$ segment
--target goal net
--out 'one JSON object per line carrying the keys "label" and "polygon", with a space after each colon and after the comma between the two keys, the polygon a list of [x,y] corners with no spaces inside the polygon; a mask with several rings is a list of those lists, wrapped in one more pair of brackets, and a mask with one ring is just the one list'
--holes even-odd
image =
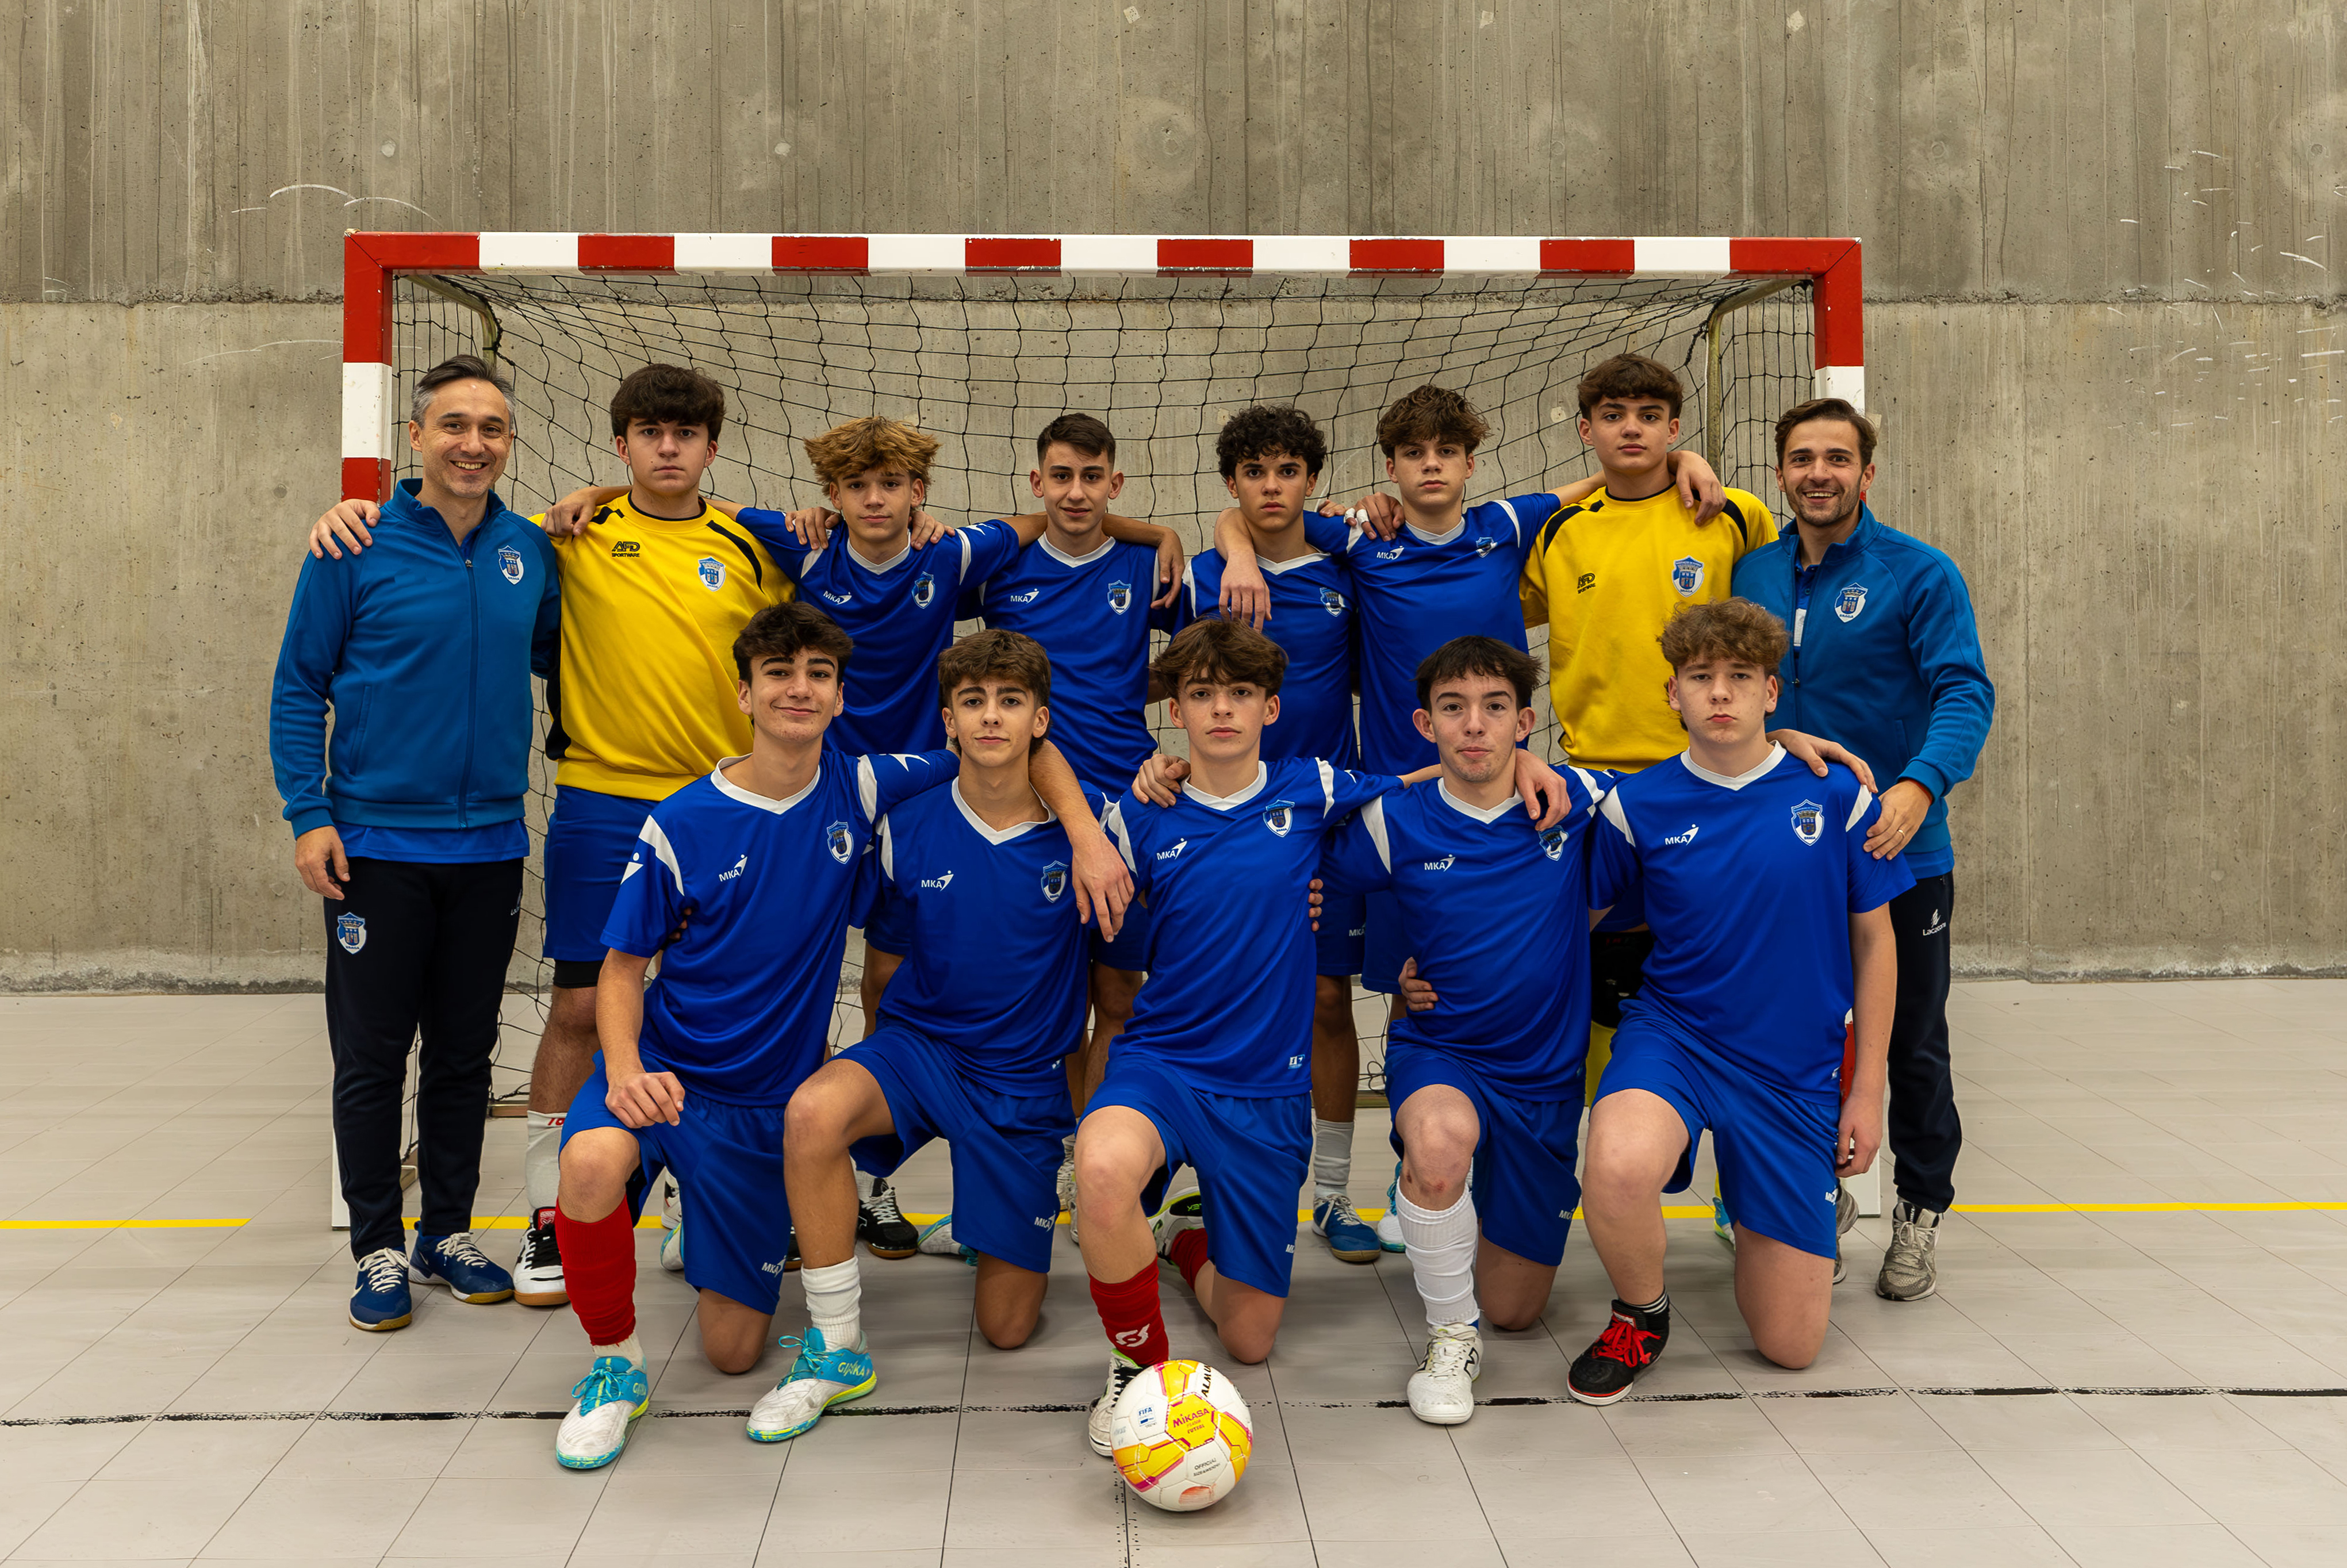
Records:
{"label": "goal net", "polygon": [[[727,499],[784,509],[822,498],[801,442],[848,417],[878,413],[908,420],[942,442],[926,504],[948,522],[1030,510],[1034,434],[1062,411],[1099,415],[1115,433],[1127,484],[1116,509],[1174,528],[1195,551],[1227,499],[1212,451],[1220,422],[1251,403],[1294,403],[1315,415],[1330,438],[1320,495],[1349,500],[1385,480],[1373,427],[1389,401],[1430,380],[1462,391],[1491,422],[1468,500],[1557,487],[1594,470],[1576,431],[1575,382],[1601,357],[1634,350],[1676,367],[1687,390],[1681,446],[1706,454],[1727,483],[1768,495],[1774,416],[1813,391],[1813,282],[1730,276],[971,274],[877,276],[768,272],[638,274],[507,271],[392,275],[389,412],[399,417],[423,369],[459,351],[488,355],[517,385],[518,443],[501,491],[514,506],[533,511],[579,485],[627,482],[610,439],[607,404],[623,375],[651,361],[688,364],[722,384],[730,405],[709,490]],[[551,969],[537,961],[541,889],[533,858],[513,989],[541,995]],[[1357,998],[1366,1089],[1381,1083],[1384,999]],[[835,1041],[859,1037],[858,949],[852,940],[832,1027]],[[514,1096],[526,1075],[535,1030],[516,1024],[499,1053],[498,1093]],[[553,788],[542,754],[531,824],[541,829]],[[395,476],[412,471],[404,440],[390,442]]]}

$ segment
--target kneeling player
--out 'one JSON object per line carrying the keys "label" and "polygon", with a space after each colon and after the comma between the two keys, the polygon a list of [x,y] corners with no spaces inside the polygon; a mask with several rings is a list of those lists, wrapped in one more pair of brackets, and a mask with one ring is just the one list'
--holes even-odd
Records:
{"label": "kneeling player", "polygon": [[[841,674],[853,645],[828,618],[801,603],[762,610],[734,641],[740,702],[753,723],[753,749],[661,802],[645,824],[608,923],[597,1020],[603,1050],[567,1118],[557,1218],[572,1305],[589,1336],[594,1359],[557,1435],[557,1458],[569,1468],[594,1468],[615,1460],[649,1398],[644,1357],[635,1337],[633,1219],[652,1173],[667,1166],[694,1193],[694,1223],[683,1273],[697,1289],[703,1352],[719,1370],[740,1374],[756,1364],[776,1304],[791,1226],[784,1180],[784,1107],[820,1061],[862,856],[876,823],[894,805],[953,776],[953,753],[851,758],[823,746],[825,730],[841,710]],[[1081,813],[1085,797],[1056,752],[1037,759],[1038,789],[1057,805]],[[1092,866],[1088,890],[1122,905],[1122,869]],[[642,979],[655,953],[662,968],[648,992]]]}
{"label": "kneeling player", "polygon": [[778,1441],[808,1430],[829,1406],[866,1394],[877,1380],[862,1333],[851,1155],[873,1175],[887,1176],[933,1138],[949,1143],[955,1196],[954,1235],[977,1254],[976,1322],[990,1343],[1008,1349],[1024,1343],[1040,1317],[1056,1227],[1061,1141],[1076,1125],[1062,1060],[1083,1019],[1088,938],[1070,896],[1071,858],[1086,850],[1112,856],[1100,825],[1085,814],[1063,821],[1039,801],[1029,763],[1049,723],[1050,665],[1040,644],[1013,631],[979,630],[949,648],[937,664],[947,723],[962,760],[957,783],[902,804],[881,822],[876,844],[883,894],[898,897],[913,941],[881,999],[877,1030],[821,1068],[793,1097],[786,1120],[786,1163],[812,1326],[791,1373],[753,1411],[751,1436]]}
{"label": "kneeling player", "polygon": [[[1681,611],[1664,630],[1668,699],[1690,733],[1685,753],[1621,782],[1603,804],[1592,857],[1592,905],[1605,906],[1640,886],[1655,942],[1641,991],[1626,1003],[1592,1116],[1584,1201],[1587,1228],[1615,1289],[1612,1322],[1570,1369],[1569,1392],[1587,1404],[1614,1402],[1663,1348],[1669,1327],[1659,1194],[1686,1186],[1694,1141],[1708,1128],[1737,1233],[1736,1299],[1758,1349],[1775,1363],[1797,1369],[1813,1361],[1828,1327],[1840,1176],[1867,1171],[1878,1148],[1896,972],[1888,901],[1912,883],[1902,862],[1870,858],[1861,845],[1881,808],[1858,777],[1837,766],[1821,781],[1796,764],[1764,733],[1788,638],[1781,622],[1749,600],[1733,599]],[[1837,1115],[1846,1012],[1855,1007],[1856,1081]]]}
{"label": "kneeling player", "polygon": [[1573,769],[1566,782],[1573,810],[1553,826],[1537,828],[1521,808],[1511,757],[1536,725],[1531,701],[1541,671],[1532,656],[1490,637],[1461,637],[1443,644],[1419,665],[1417,729],[1437,745],[1441,776],[1435,786],[1369,802],[1334,838],[1322,874],[1332,891],[1394,895],[1409,951],[1435,996],[1430,1009],[1402,1013],[1393,1020],[1385,1067],[1400,1173],[1395,1209],[1429,1325],[1427,1351],[1406,1389],[1412,1413],[1433,1424],[1459,1424],[1472,1416],[1482,1317],[1509,1331],[1532,1327],[1545,1307],[1580,1192],[1575,1172],[1589,1009],[1586,842],[1596,800],[1611,782]]}

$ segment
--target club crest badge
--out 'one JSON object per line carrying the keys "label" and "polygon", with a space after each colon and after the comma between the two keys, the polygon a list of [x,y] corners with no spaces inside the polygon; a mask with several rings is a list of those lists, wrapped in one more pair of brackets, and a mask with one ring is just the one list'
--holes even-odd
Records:
{"label": "club crest badge", "polygon": [[723,562],[712,557],[702,557],[697,563],[697,573],[699,579],[704,587],[712,591],[719,590],[725,579],[725,568]]}
{"label": "club crest badge", "polygon": [[1791,817],[1793,830],[1804,845],[1815,845],[1821,837],[1823,823],[1823,806],[1813,801],[1804,800],[1792,807]]}
{"label": "club crest badge", "polygon": [[1561,856],[1569,835],[1569,829],[1561,825],[1547,829],[1540,835],[1540,841],[1543,856],[1552,861],[1558,860]]}
{"label": "club crest badge", "polygon": [[357,955],[367,942],[366,922],[364,917],[346,912],[339,917],[336,923],[336,933],[339,943],[349,954]]}
{"label": "club crest badge", "polygon": [[917,607],[926,609],[932,603],[935,596],[935,580],[932,574],[925,572],[915,580],[912,591],[912,599]]}
{"label": "club crest badge", "polygon": [[1132,600],[1132,589],[1129,582],[1117,581],[1110,584],[1107,598],[1108,604],[1113,611],[1121,615],[1127,610]]}
{"label": "club crest badge", "polygon": [[1286,837],[1292,827],[1293,802],[1283,799],[1272,803],[1263,811],[1262,819],[1266,826],[1276,836]]}
{"label": "club crest badge", "polygon": [[844,865],[849,863],[854,852],[854,840],[847,823],[844,821],[835,821],[827,825],[825,830],[825,840],[829,852],[837,862]]}
{"label": "club crest badge", "polygon": [[1347,608],[1346,601],[1341,592],[1335,589],[1324,588],[1320,594],[1320,602],[1325,610],[1332,617],[1342,617]]}
{"label": "club crest badge", "polygon": [[1706,571],[1706,563],[1696,558],[1686,557],[1671,563],[1671,581],[1676,591],[1683,597],[1693,597],[1702,586]]}
{"label": "club crest badge", "polygon": [[1853,585],[1844,589],[1834,604],[1834,611],[1840,620],[1845,623],[1854,620],[1864,609],[1868,589],[1862,585]]}
{"label": "club crest badge", "polygon": [[1475,551],[1479,558],[1487,555],[1496,547],[1498,542],[1496,538],[1489,535],[1478,537],[1474,542]]}
{"label": "club crest badge", "polygon": [[509,583],[518,584],[522,581],[525,572],[524,561],[518,551],[511,547],[502,547],[498,552],[499,569],[502,576]]}
{"label": "club crest badge", "polygon": [[1040,886],[1047,902],[1055,903],[1061,898],[1066,890],[1069,869],[1067,863],[1054,861],[1045,866],[1040,880]]}

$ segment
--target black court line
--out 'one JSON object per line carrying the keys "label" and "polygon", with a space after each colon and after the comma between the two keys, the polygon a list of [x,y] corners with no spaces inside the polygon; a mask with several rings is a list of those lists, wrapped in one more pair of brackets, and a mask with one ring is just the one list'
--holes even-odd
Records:
{"label": "black court line", "polygon": [[[1881,1386],[1840,1389],[1631,1394],[1619,1403],[1686,1403],[1891,1398],[1904,1394],[1939,1397],[2022,1398],[2064,1395],[2150,1398],[2347,1399],[2347,1388],[2285,1388],[2239,1386],[2141,1386],[2030,1385],[1902,1388]],[[345,1422],[429,1422],[471,1420],[559,1420],[569,1412],[559,1409],[478,1409],[469,1410],[362,1411],[354,1410],[182,1411],[0,1419],[0,1430],[128,1424],[311,1420]],[[900,1416],[1024,1413],[1071,1414],[1089,1412],[1091,1402],[1014,1404],[860,1405],[827,1410],[825,1419]],[[1406,1409],[1406,1399],[1312,1401],[1276,1400],[1276,1409]],[[744,1409],[655,1409],[647,1413],[654,1419],[747,1419],[752,1410]],[[1569,1396],[1499,1396],[1477,1400],[1480,1408],[1573,1406]]]}

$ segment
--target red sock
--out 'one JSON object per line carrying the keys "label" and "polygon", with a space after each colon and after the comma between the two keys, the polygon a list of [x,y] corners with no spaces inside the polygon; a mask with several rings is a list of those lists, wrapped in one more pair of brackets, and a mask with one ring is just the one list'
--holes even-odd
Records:
{"label": "red sock", "polygon": [[624,1202],[602,1220],[580,1222],[558,1207],[554,1221],[569,1299],[593,1346],[609,1346],[623,1342],[635,1332],[636,1317],[633,1298],[636,1277],[633,1217]]}
{"label": "red sock", "polygon": [[1160,1308],[1156,1265],[1153,1259],[1143,1270],[1125,1281],[1110,1284],[1095,1278],[1089,1281],[1092,1297],[1112,1346],[1144,1368],[1170,1358],[1170,1345]]}
{"label": "red sock", "polygon": [[1168,1256],[1189,1286],[1194,1290],[1196,1276],[1208,1260],[1208,1244],[1206,1232],[1202,1226],[1182,1232],[1174,1237],[1168,1247]]}

